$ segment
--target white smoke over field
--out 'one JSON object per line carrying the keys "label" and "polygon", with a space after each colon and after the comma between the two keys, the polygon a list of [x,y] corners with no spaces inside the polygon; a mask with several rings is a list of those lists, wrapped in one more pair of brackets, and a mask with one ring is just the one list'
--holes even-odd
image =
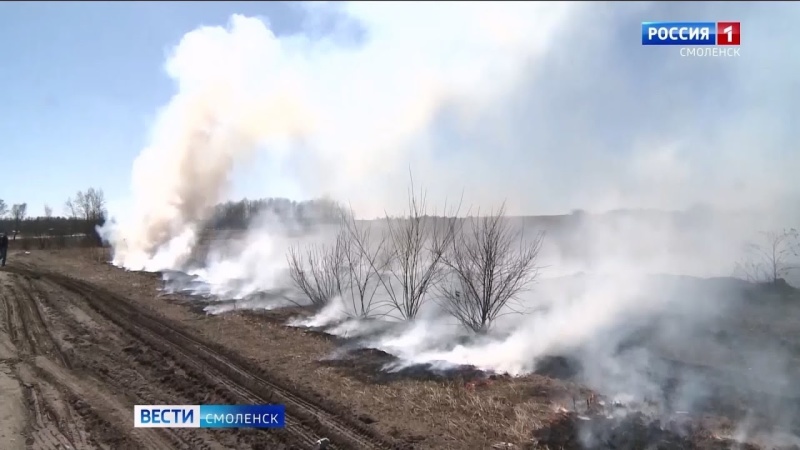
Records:
{"label": "white smoke over field", "polygon": [[306,93],[301,86],[303,73],[296,72],[289,56],[268,28],[258,20],[235,16],[231,20],[231,31],[216,27],[201,28],[186,35],[168,60],[165,70],[177,83],[178,92],[160,113],[148,147],[144,149],[134,163],[132,176],[133,212],[130,219],[111,231],[116,263],[125,267],[157,269],[172,268],[184,261],[194,244],[196,230],[210,215],[215,204],[224,198],[235,163],[242,164],[260,146],[281,144],[281,140],[295,137],[310,130],[314,119],[305,107],[304,97]]}
{"label": "white smoke over field", "polygon": [[[545,47],[549,33],[568,6],[522,5],[522,12],[541,21],[535,29],[516,19],[519,7],[501,4],[487,9],[487,5],[462,5],[458,10],[458,25],[442,34],[440,26],[445,19],[450,23],[451,8],[441,5],[425,7],[417,13],[401,5],[352,4],[347,10],[366,23],[371,39],[361,48],[337,48],[330,39],[312,41],[301,34],[278,39],[262,20],[234,15],[227,27],[202,27],[185,35],[166,63],[167,74],[176,81],[178,92],[161,112],[149,145],[136,160],[132,174],[134,213],[111,233],[116,263],[128,267],[162,268],[182,263],[186,246],[173,246],[157,267],[151,261],[177,237],[191,244],[192,234],[226,192],[234,166],[259,149],[268,153],[275,165],[292,158],[306,164],[296,175],[311,194],[347,195],[407,161],[408,143],[426,130],[445,101],[462,97],[479,101],[503,91],[523,67],[524,58]],[[383,210],[385,203],[375,200],[354,205],[362,212]],[[403,19],[413,19],[414,30],[407,29]],[[309,13],[314,15],[316,6],[309,6]]]}
{"label": "white smoke over field", "polygon": [[[257,154],[309,199],[326,195],[351,205],[359,216],[368,218],[401,212],[406,205],[409,168],[431,194],[429,201],[464,196],[467,206],[490,208],[507,199],[510,214],[532,215],[627,208],[645,211],[568,218],[540,217],[524,224],[525,229],[548,231],[540,263],[547,266],[539,283],[520,300],[536,313],[503,317],[491,334],[477,338],[466,335],[431,302],[418,322],[407,324],[350,318],[346,298],[338,299],[315,316],[292,323],[355,338],[400,357],[400,363],[470,364],[489,370],[528,373],[550,354],[569,353],[581,361],[585,380],[610,392],[645,399],[680,378],[671,409],[696,408],[710,376],[744,389],[784,386],[787,374],[797,370],[790,348],[763,344],[767,336],[738,332],[757,328],[740,317],[743,305],[738,281],[696,280],[676,276],[721,277],[729,276],[743,244],[758,231],[797,226],[800,160],[796,151],[797,48],[779,45],[790,41],[800,9],[795,3],[759,8],[752,4],[690,3],[379,3],[344,3],[338,12],[364,29],[362,40],[342,46],[340,37],[302,33],[277,37],[262,19],[234,15],[226,26],[201,27],[185,35],[165,65],[178,91],[162,111],[149,143],[134,164],[131,219],[105,230],[114,248],[114,263],[130,269],[181,270],[197,278],[189,289],[250,307],[278,307],[302,300],[288,294],[286,251],[303,233],[303,243],[332,241],[330,230],[297,231],[290,223],[258,220],[239,238],[213,242],[201,263],[190,262],[201,230],[216,204],[227,197],[232,177]],[[741,58],[681,58],[677,49],[640,46],[640,22],[652,20],[740,20],[743,30]],[[713,339],[733,335],[738,346],[762,351],[738,355]],[[718,373],[673,368],[675,360],[713,366]],[[308,5],[310,24],[332,5]],[[792,330],[786,314],[762,317]],[[648,342],[648,350],[621,350],[637,339]],[[220,313],[232,307],[225,303],[212,310]],[[722,360],[737,360],[735,371]],[[692,208],[688,214],[662,213]],[[791,417],[796,412],[774,406]]]}
{"label": "white smoke over field", "polygon": [[[575,3],[372,4],[361,2],[343,5],[341,13],[365,29],[363,43],[341,46],[335,36],[274,35],[263,20],[234,15],[226,27],[208,26],[189,32],[172,51],[165,68],[179,91],[160,113],[149,144],[135,162],[132,177],[133,212],[111,234],[118,265],[142,268],[160,253],[158,267],[178,266],[212,206],[226,196],[232,174],[255,152],[262,153],[311,197],[327,194],[352,203],[357,213],[369,217],[403,206],[409,163],[432,192],[453,198],[463,189],[470,202],[490,205],[507,197],[511,212],[565,211],[571,208],[648,207],[682,208],[698,202],[728,207],[766,207],[797,193],[788,180],[798,158],[782,147],[791,141],[780,98],[787,95],[780,70],[764,81],[760,67],[785,64],[786,49],[774,49],[760,25],[777,34],[790,14],[766,13],[744,6],[727,6],[725,14],[747,17],[754,30],[744,50],[750,60],[691,60],[639,45],[628,32],[645,17],[701,16],[716,12],[711,6],[646,4],[605,6]],[[308,16],[324,15],[330,5],[307,5]],[[720,95],[730,91],[742,92],[737,107]],[[755,107],[757,95],[770,103]]]}

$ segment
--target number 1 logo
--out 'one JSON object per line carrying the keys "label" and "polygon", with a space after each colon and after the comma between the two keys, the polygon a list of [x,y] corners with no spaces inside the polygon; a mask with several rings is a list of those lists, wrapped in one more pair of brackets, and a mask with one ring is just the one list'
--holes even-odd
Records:
{"label": "number 1 logo", "polygon": [[740,31],[741,31],[740,22],[717,22],[717,45],[735,46],[739,46],[741,38]]}

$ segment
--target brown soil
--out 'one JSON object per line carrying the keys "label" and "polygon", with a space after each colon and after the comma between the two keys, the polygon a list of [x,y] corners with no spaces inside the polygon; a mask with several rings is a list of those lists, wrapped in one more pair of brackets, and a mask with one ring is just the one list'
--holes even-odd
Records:
{"label": "brown soil", "polygon": [[[576,448],[577,413],[586,414],[597,397],[587,389],[544,373],[518,378],[483,374],[469,367],[445,373],[416,368],[389,375],[380,368],[393,357],[375,350],[350,351],[344,358],[329,358],[339,348],[337,340],[316,332],[286,327],[287,310],[254,314],[238,312],[217,316],[204,315],[195,300],[181,295],[162,295],[159,275],[122,271],[102,262],[107,255],[94,249],[88,250],[12,252],[9,264],[0,275],[0,449],[106,448],[111,449],[279,449],[283,448],[312,449],[319,438],[328,437],[334,449],[407,449]],[[133,429],[134,404],[205,404],[281,403],[287,406],[287,428],[278,430]],[[625,429],[626,424],[608,423],[608,430]],[[556,362],[550,371],[558,372],[563,364]],[[690,448],[721,448],[713,446],[695,446]]]}
{"label": "brown soil", "polygon": [[[18,440],[35,449],[78,448],[110,448],[115,449],[312,448],[320,437],[329,437],[333,448],[394,448],[395,440],[384,438],[332,404],[286,386],[232,352],[189,333],[181,326],[142,309],[133,301],[96,285],[20,262],[5,267],[0,298],[0,317],[5,318],[2,330],[8,348],[2,362],[9,368],[1,386],[23,401],[7,402],[0,416],[25,420],[23,426],[9,422],[4,430],[10,449]],[[202,403],[281,403],[287,406],[287,426],[285,430],[132,429],[132,409],[134,404],[197,404]]]}

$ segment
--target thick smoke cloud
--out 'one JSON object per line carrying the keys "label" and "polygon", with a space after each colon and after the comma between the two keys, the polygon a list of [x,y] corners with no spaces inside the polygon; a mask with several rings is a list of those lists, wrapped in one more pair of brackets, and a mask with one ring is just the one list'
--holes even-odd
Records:
{"label": "thick smoke cloud", "polygon": [[[121,223],[114,235],[117,263],[127,266],[141,266],[177,237],[190,242],[192,229],[207,216],[210,207],[223,196],[233,167],[257,147],[268,153],[273,163],[296,169],[296,177],[310,196],[326,193],[352,198],[355,208],[366,213],[382,210],[388,204],[378,199],[384,189],[364,197],[365,183],[377,186],[415,155],[411,141],[426,133],[434,116],[446,99],[491,97],[519,72],[524,57],[541,48],[565,6],[521,5],[524,15],[541,19],[537,28],[517,19],[518,7],[501,4],[488,10],[486,5],[465,5],[457,9],[457,21],[448,6],[432,5],[417,11],[398,5],[353,4],[347,7],[348,13],[364,24],[369,37],[361,47],[343,46],[335,39],[309,40],[304,34],[278,39],[260,19],[234,16],[227,27],[204,27],[187,34],[167,61],[167,72],[176,82],[179,91],[162,112],[150,144],[134,163],[133,190],[134,213],[128,223]],[[182,250],[173,244],[170,257],[158,265],[178,262]],[[317,13],[317,6],[309,6],[310,15]],[[408,20],[414,23],[413,31],[406,26]],[[452,21],[449,30],[440,27]]]}
{"label": "thick smoke cloud", "polygon": [[[260,19],[234,16],[226,27],[203,27],[186,34],[165,65],[179,92],[162,111],[150,143],[134,164],[131,219],[115,232],[118,264],[140,266],[175,237],[191,242],[191,229],[207,216],[209,207],[225,195],[233,168],[255,150],[266,153],[271,164],[283,168],[308,197],[326,194],[352,202],[359,213],[367,217],[403,207],[408,165],[432,192],[453,198],[463,190],[471,202],[482,204],[508,199],[513,212],[561,212],[574,208],[601,209],[624,207],[680,208],[699,202],[728,208],[757,207],[773,209],[773,204],[798,195],[791,176],[799,166],[797,152],[792,152],[791,101],[798,88],[791,81],[794,47],[780,44],[790,31],[797,6],[786,4],[766,9],[747,4],[551,4],[487,3],[419,5],[352,3],[335,12],[344,25],[339,32],[351,37],[353,28],[364,29],[359,39],[343,39],[336,31],[322,36],[311,33],[277,38]],[[641,20],[730,17],[743,20],[743,45],[741,58],[681,58],[675,48],[643,48],[636,39]],[[311,26],[330,16],[331,5],[307,6]]]}
{"label": "thick smoke cloud", "polygon": [[143,150],[134,163],[132,175],[133,213],[115,229],[110,231],[117,263],[129,267],[169,268],[181,262],[188,254],[194,241],[195,228],[208,218],[214,205],[223,199],[236,163],[242,164],[260,145],[280,145],[281,140],[295,138],[311,129],[314,120],[306,109],[301,81],[304,74],[296,72],[291,61],[293,57],[260,20],[237,16],[231,18],[230,31],[219,27],[201,28],[185,35],[166,64],[167,73],[175,80],[178,92],[160,113],[148,147]]}
{"label": "thick smoke cloud", "polygon": [[[447,137],[458,136],[458,141],[445,140],[459,150],[450,162],[460,161],[461,174],[452,170],[454,184],[465,173],[502,172],[502,177],[492,177],[493,189],[486,192],[518,192],[516,200],[523,209],[561,213],[569,207],[599,210],[622,207],[683,208],[700,201],[723,208],[764,207],[798,193],[791,179],[798,167],[797,153],[790,150],[793,133],[787,100],[797,94],[797,87],[792,87],[790,61],[797,50],[778,42],[791,29],[787,17],[796,17],[796,6],[758,11],[753,5],[681,4],[656,3],[633,5],[582,5],[557,32],[546,54],[529,62],[520,82],[471,123]],[[675,48],[643,47],[634,36],[641,20],[688,20],[693,17],[734,17],[743,22],[742,58],[680,58]]]}

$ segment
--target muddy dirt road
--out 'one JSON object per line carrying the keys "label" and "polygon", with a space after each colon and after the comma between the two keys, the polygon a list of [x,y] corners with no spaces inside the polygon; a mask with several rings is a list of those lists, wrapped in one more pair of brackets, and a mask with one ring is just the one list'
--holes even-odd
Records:
{"label": "muddy dirt road", "polygon": [[[278,449],[284,448],[313,449],[321,437],[330,438],[331,449],[374,449],[393,448],[394,444],[322,401],[310,399],[281,385],[261,371],[250,368],[243,359],[193,335],[176,324],[147,312],[128,299],[83,281],[17,264],[0,272],[0,397],[0,449],[216,449],[227,448]],[[284,403],[287,411],[287,428],[280,430],[133,429],[133,404],[198,404],[202,403],[244,404]]]}

